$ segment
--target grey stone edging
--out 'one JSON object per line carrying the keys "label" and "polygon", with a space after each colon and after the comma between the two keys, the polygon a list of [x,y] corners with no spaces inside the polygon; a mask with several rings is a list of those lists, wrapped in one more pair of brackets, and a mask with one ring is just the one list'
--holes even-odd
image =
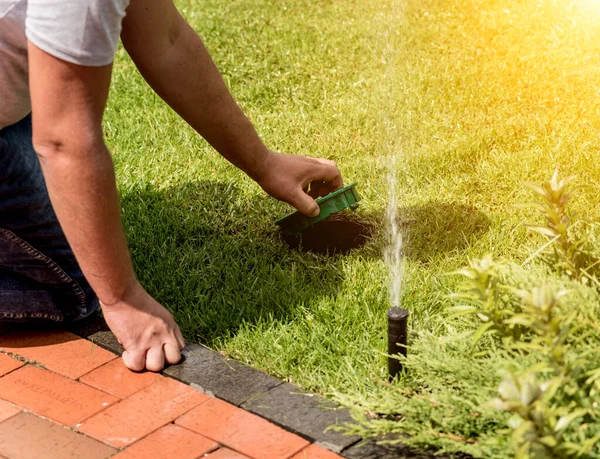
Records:
{"label": "grey stone edging", "polygon": [[191,385],[210,396],[219,398],[237,406],[241,405],[251,398],[258,396],[282,384],[280,380],[269,375],[233,360],[224,357],[217,352],[201,345],[192,344],[186,346],[182,353],[186,359],[181,363],[166,368],[163,373],[183,382]]}
{"label": "grey stone edging", "polygon": [[[182,353],[185,359],[180,363],[166,368],[162,373],[193,387],[210,396],[219,398],[264,418],[277,425],[348,459],[430,459],[450,456],[435,456],[430,452],[422,452],[401,444],[392,446],[377,445],[373,440],[362,442],[360,436],[345,436],[339,432],[328,428],[332,426],[352,422],[349,410],[341,407],[321,396],[303,391],[268,374],[226,357],[204,346],[196,344],[188,344]],[[101,316],[95,315],[69,327],[70,331],[120,356],[124,349],[118,342]]]}
{"label": "grey stone edging", "polygon": [[353,421],[348,410],[340,407],[334,403],[319,396],[303,391],[288,383],[283,383],[246,401],[241,407],[304,437],[311,439],[323,447],[337,453],[341,453],[345,449],[361,440],[359,436],[344,436],[340,432],[328,429],[333,426],[339,425]]}

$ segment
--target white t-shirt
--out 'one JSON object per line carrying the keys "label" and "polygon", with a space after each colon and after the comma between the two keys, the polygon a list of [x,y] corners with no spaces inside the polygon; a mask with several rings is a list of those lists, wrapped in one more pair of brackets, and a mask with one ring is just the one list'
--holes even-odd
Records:
{"label": "white t-shirt", "polygon": [[83,66],[102,66],[110,64],[113,60],[121,30],[121,26],[129,0],[0,0],[0,129],[21,120],[31,111],[28,78],[27,39],[44,51],[60,59]]}

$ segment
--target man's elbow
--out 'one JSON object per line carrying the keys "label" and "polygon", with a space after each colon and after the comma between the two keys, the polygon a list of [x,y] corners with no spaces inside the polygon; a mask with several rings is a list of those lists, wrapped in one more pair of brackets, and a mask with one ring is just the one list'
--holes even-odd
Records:
{"label": "man's elbow", "polygon": [[45,162],[70,158],[79,158],[92,155],[93,156],[106,151],[102,137],[95,134],[87,133],[77,133],[73,132],[72,135],[64,135],[51,132],[36,133],[34,130],[33,137],[33,146],[41,162]]}
{"label": "man's elbow", "polygon": [[69,150],[68,143],[64,140],[57,136],[36,136],[34,135],[32,140],[34,149],[40,159],[41,160],[45,160],[60,156]]}

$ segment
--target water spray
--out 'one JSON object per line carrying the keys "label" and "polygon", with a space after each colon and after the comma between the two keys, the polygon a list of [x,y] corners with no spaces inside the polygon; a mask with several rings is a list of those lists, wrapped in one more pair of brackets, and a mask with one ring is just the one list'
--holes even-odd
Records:
{"label": "water spray", "polygon": [[407,356],[407,321],[409,313],[406,309],[399,307],[401,298],[401,289],[403,273],[403,242],[402,233],[397,220],[397,198],[396,187],[397,183],[396,172],[396,156],[392,155],[389,165],[388,178],[390,185],[390,198],[387,210],[389,244],[385,252],[385,259],[390,269],[390,282],[389,286],[391,307],[387,312],[388,324],[388,368],[390,380],[394,379],[403,369],[402,363],[396,356]]}

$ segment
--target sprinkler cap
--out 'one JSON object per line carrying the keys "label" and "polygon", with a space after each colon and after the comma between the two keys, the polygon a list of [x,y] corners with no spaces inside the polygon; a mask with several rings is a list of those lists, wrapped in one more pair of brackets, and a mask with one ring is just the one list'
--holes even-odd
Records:
{"label": "sprinkler cap", "polygon": [[398,307],[391,307],[387,312],[388,319],[392,321],[396,321],[406,319],[409,314],[409,313],[406,309]]}
{"label": "sprinkler cap", "polygon": [[316,217],[309,217],[297,212],[291,214],[276,221],[276,224],[280,226],[283,232],[290,234],[300,234],[303,230],[328,217],[332,214],[345,209],[349,207],[355,210],[361,198],[356,189],[357,182],[353,183],[333,192],[326,196],[317,199],[316,202],[320,208],[320,214]]}

